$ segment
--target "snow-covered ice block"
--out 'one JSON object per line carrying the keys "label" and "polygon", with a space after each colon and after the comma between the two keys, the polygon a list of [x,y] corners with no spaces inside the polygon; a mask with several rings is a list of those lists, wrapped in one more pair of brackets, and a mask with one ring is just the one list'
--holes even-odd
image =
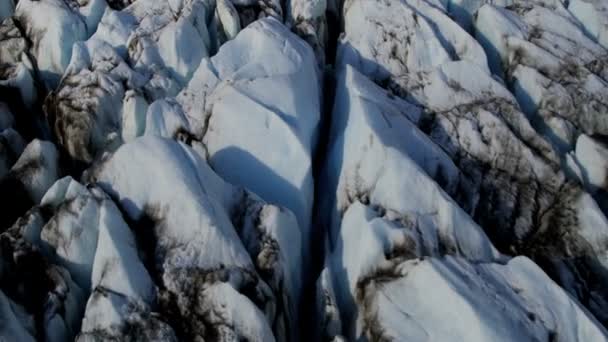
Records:
{"label": "snow-covered ice block", "polygon": [[138,255],[138,250],[134,236],[131,230],[124,221],[117,207],[110,201],[105,201],[102,205],[99,216],[97,243],[91,277],[92,288],[102,288],[111,292],[120,294],[133,300],[141,301],[149,304],[154,302],[156,293],[154,284]]}
{"label": "snow-covered ice block", "polygon": [[375,81],[384,82],[396,76],[406,75],[410,72],[426,70],[452,60],[466,60],[478,65],[482,69],[489,70],[485,54],[482,48],[473,38],[454,22],[440,9],[424,1],[410,0],[411,1],[392,0],[388,1],[356,1],[346,2],[344,10],[345,34],[341,40],[338,51],[339,63],[351,64]]}
{"label": "snow-covered ice block", "polygon": [[[84,43],[74,44],[72,59],[57,88],[46,98],[46,109],[51,123],[59,142],[73,159],[89,164],[104,151],[113,149],[122,142],[121,135],[123,121],[126,121],[125,132],[135,131],[124,135],[132,136],[141,132],[142,113],[147,107],[147,103],[143,98],[135,96],[143,93],[142,88],[146,81],[144,76],[132,70],[126,62],[107,43],[92,39]],[[133,104],[131,99],[138,101]]]}
{"label": "snow-covered ice block", "polygon": [[[264,203],[253,194],[224,182],[194,150],[184,144],[152,135],[139,138],[120,147],[112,156],[89,172],[87,178],[96,182],[115,198],[131,221],[144,229],[137,234],[153,234],[155,241],[147,252],[154,261],[153,266],[169,296],[160,300],[163,305],[175,306],[183,317],[183,326],[173,328],[193,334],[199,334],[201,319],[190,316],[190,309],[206,311],[211,307],[213,298],[200,297],[194,294],[218,282],[229,284],[235,294],[239,292],[261,307],[268,325],[272,322],[274,336],[282,340],[289,339],[297,328],[289,325],[297,316],[297,308],[301,287],[301,233],[294,215],[285,210]],[[220,329],[226,324],[234,327],[231,331],[238,336],[249,336],[250,331],[263,328],[234,316],[226,317],[227,321],[213,322],[211,329]]]}
{"label": "snow-covered ice block", "polygon": [[[490,1],[484,0],[447,0],[447,9],[453,20],[463,27],[466,31],[471,32],[473,31],[473,27],[474,15],[479,8]],[[491,3],[497,6],[505,7],[513,3],[513,0],[492,0]]]}
{"label": "snow-covered ice block", "polygon": [[[139,257],[139,253],[133,233],[124,221],[120,212],[114,204],[99,188],[85,187],[70,177],[65,177],[54,184],[45,195],[41,203],[41,210],[46,212],[50,219],[44,226],[38,240],[51,260],[65,266],[86,293],[93,292],[86,307],[81,340],[100,335],[107,336],[120,335],[129,325],[134,326],[139,322],[137,315],[148,317],[152,306],[155,302],[156,292],[153,282]],[[38,216],[34,210],[22,225],[23,234],[31,235],[36,228]],[[153,321],[140,331],[150,332],[155,325]],[[113,311],[108,309],[108,303],[115,304],[116,315],[110,315]],[[99,319],[100,312],[104,313],[106,319]],[[105,300],[108,296],[112,298],[109,302]],[[84,302],[80,307],[84,310]]]}
{"label": "snow-covered ice block", "polygon": [[[570,341],[607,341],[606,331],[591,315],[542,272],[540,268],[524,257],[515,258],[506,265],[492,264],[471,264],[448,256],[445,260],[429,259],[404,263],[396,279],[379,280],[361,284],[360,294],[364,309],[356,323],[357,332],[370,338],[392,338],[397,340],[422,339],[483,341],[542,340],[558,337]],[[434,284],[430,290],[428,284]]]}
{"label": "snow-covered ice block", "polygon": [[165,99],[156,101],[149,106],[146,116],[145,131],[144,135],[154,135],[171,138],[177,138],[179,134],[191,132],[190,125],[180,105],[173,99]]}
{"label": "snow-covered ice block", "polygon": [[[35,58],[42,79],[47,88],[54,89],[58,83],[61,76],[70,62],[72,51],[72,45],[76,42],[86,40],[91,33],[95,31],[98,19],[102,19],[99,13],[90,13],[90,16],[85,16],[87,10],[94,10],[105,5],[105,1],[87,1],[88,7],[83,8],[76,4],[73,8],[68,2],[61,0],[44,0],[40,1],[26,0],[21,0],[17,4],[14,14],[32,44],[30,52]],[[85,13],[80,14],[81,8]]]}
{"label": "snow-covered ice block", "polygon": [[608,5],[605,1],[599,0],[573,0],[568,2],[568,9],[580,22],[587,34],[594,38],[597,42],[605,48],[608,48]]}
{"label": "snow-covered ice block", "polygon": [[[132,32],[136,29],[139,22],[137,17],[129,11],[119,11],[109,8],[104,11],[97,29],[90,39],[104,41],[113,47],[122,58],[127,58],[128,54],[127,47],[128,40]],[[158,4],[162,4],[164,2],[157,2]]]}
{"label": "snow-covered ice block", "polygon": [[594,193],[599,190],[608,188],[608,149],[605,143],[583,134],[578,137],[574,153],[568,156],[568,165],[586,188],[592,193]]}
{"label": "snow-covered ice block", "polygon": [[[212,19],[214,2],[201,0],[172,2],[168,1],[141,0],[134,3],[119,13],[106,12],[108,26],[103,28],[101,38],[111,39],[111,44],[123,50],[122,46],[127,46],[128,60],[135,70],[145,75],[149,81],[145,86],[152,99],[158,99],[167,96],[174,96],[188,81],[200,63],[203,58],[210,56],[214,48],[208,28]],[[126,36],[128,41],[123,41]]]}
{"label": "snow-covered ice block", "polygon": [[[328,25],[326,17],[327,0],[290,0],[286,2],[288,8],[286,21],[293,31],[305,40],[314,49],[320,68],[324,68],[326,49],[328,42]],[[328,62],[333,63],[333,61]]]}
{"label": "snow-covered ice block", "polygon": [[441,188],[428,174],[444,180],[447,189],[458,189],[459,171],[446,154],[411,123],[407,116],[415,118],[420,115],[419,109],[401,100],[391,99],[363,76],[348,67],[340,79],[334,109],[328,157],[324,170],[325,183],[324,188],[328,194],[321,206],[328,216],[326,224],[329,228],[330,246],[338,244],[342,217],[353,203],[362,202],[376,208],[394,220],[416,227],[426,235],[435,236],[445,248],[462,254],[474,260],[489,260],[500,257],[481,229]]}
{"label": "snow-covered ice block", "polygon": [[257,21],[246,28],[234,39],[222,46],[217,55],[202,63],[189,84],[177,97],[190,121],[194,135],[201,136],[209,154],[209,162],[216,172],[229,182],[246,187],[266,201],[288,208],[294,213],[303,232],[303,246],[309,246],[313,194],[312,155],[316,148],[317,131],[320,115],[320,93],[315,58],[311,48],[275,19],[268,18]]}
{"label": "snow-covered ice block", "polygon": [[99,229],[101,225],[100,218],[104,203],[110,201],[102,191],[96,188],[88,189],[68,176],[53,185],[43,200],[42,204],[53,208],[53,215],[43,228],[41,232],[42,249],[52,261],[66,268],[80,287],[88,293],[92,290],[91,279],[98,242]]}
{"label": "snow-covered ice block", "polygon": [[604,99],[608,97],[608,74],[607,69],[608,51],[588,37],[578,21],[567,12],[557,10],[534,4],[516,4],[506,9],[484,4],[478,11],[475,24],[476,34],[488,52],[494,72],[504,76],[535,128],[562,153],[573,150],[578,133],[591,134],[608,134],[608,120],[605,115],[608,111]]}
{"label": "snow-covered ice block", "polygon": [[199,290],[198,299],[206,304],[196,307],[194,313],[203,316],[209,316],[208,323],[216,329],[213,333],[217,340],[228,340],[233,339],[238,336],[238,338],[251,341],[267,341],[271,342],[275,341],[269,322],[262,311],[247,297],[240,293],[231,286],[225,283],[220,282]]}
{"label": "snow-covered ice block", "polygon": [[[474,263],[462,258],[425,249],[423,245],[427,237],[383,217],[372,208],[356,203],[350,207],[344,219],[338,246],[328,257],[326,265],[318,284],[318,295],[326,310],[321,312],[321,324],[333,324],[333,327],[324,327],[326,336],[330,338],[342,335],[351,340],[363,337],[372,340],[382,339],[409,340],[431,339],[436,340],[505,341],[535,339],[543,340],[555,336],[569,340],[607,340],[606,331],[593,317],[531,261],[522,256],[503,263],[490,262]],[[335,317],[336,308],[339,312],[339,318]]]}
{"label": "snow-covered ice block", "polygon": [[136,340],[172,342],[178,341],[172,328],[157,313],[151,313],[149,307],[140,302],[129,300],[129,298],[118,293],[98,288],[90,295],[82,325],[82,329],[76,340],[80,342],[90,342],[109,339],[120,340]]}
{"label": "snow-covered ice block", "polygon": [[241,29],[241,25],[239,15],[233,3],[229,0],[216,0],[216,19],[218,27],[218,33],[221,44],[228,40],[234,39],[238,33]]}

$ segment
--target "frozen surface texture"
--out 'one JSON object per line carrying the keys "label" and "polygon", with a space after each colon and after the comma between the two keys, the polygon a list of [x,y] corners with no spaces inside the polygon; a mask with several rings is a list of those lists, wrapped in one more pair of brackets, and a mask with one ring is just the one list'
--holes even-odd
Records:
{"label": "frozen surface texture", "polygon": [[0,341],[602,341],[608,338],[608,4],[599,0],[0,0]]}

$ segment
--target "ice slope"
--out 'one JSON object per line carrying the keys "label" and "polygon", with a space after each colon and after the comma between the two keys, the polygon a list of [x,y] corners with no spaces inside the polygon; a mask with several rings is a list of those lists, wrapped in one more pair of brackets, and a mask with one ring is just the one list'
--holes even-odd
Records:
{"label": "ice slope", "polygon": [[[478,227],[426,173],[444,180],[447,189],[456,190],[460,185],[460,172],[448,156],[409,120],[417,121],[421,114],[420,109],[404,101],[391,97],[351,67],[346,67],[339,80],[332,120],[328,162],[324,169],[326,182],[323,186],[329,193],[322,209],[328,216],[329,235],[332,246],[338,234],[340,225],[340,217],[354,201],[362,201],[381,208],[396,219],[410,222],[421,229],[428,229],[430,236],[445,237],[453,247],[460,250],[460,238],[451,234],[458,234],[458,227],[462,225],[469,227],[471,233],[462,236],[476,241],[485,237]],[[491,247],[484,252],[475,249],[470,256],[477,255],[487,259],[493,254]],[[412,194],[404,199],[400,194],[407,191]],[[410,172],[411,176],[402,176]],[[419,189],[413,192],[407,189]]]}
{"label": "ice slope", "polygon": [[[510,93],[481,68],[469,62],[445,62],[436,68],[392,77],[411,103],[396,99],[349,67],[339,80],[332,120],[329,161],[326,167],[327,181],[323,186],[331,191],[322,210],[329,216],[330,246],[335,245],[340,227],[340,216],[346,212],[353,201],[359,201],[384,213],[399,212],[400,194],[406,194],[419,211],[441,213],[441,209],[424,209],[425,198],[434,191],[425,190],[419,176],[402,176],[408,168],[396,162],[405,157],[397,157],[392,149],[397,148],[405,156],[422,169],[416,172],[433,177],[427,181],[433,187],[438,187],[435,180],[480,223],[503,250],[530,255],[540,260],[549,259],[561,283],[573,293],[571,277],[577,278],[583,269],[590,273],[585,283],[598,284],[605,271],[606,250],[600,243],[608,233],[607,220],[593,199],[578,186],[568,182],[560,170],[559,159],[549,144],[536,133]],[[591,294],[590,306],[599,309],[604,301],[600,285],[592,285],[583,292]],[[580,264],[570,263],[572,257],[582,258]],[[457,228],[461,221],[450,220]],[[400,187],[410,181],[417,184]],[[466,234],[454,227],[454,232]],[[461,251],[460,247],[446,249]],[[558,233],[562,239],[552,238]]]}
{"label": "ice slope", "polygon": [[424,238],[417,232],[386,217],[372,207],[356,202],[345,213],[338,244],[328,257],[319,284],[319,311],[324,337],[328,339],[365,340],[453,340],[486,341],[541,340],[570,341],[577,340],[605,341],[607,337],[605,329],[583,308],[527,258],[519,256],[504,263],[490,262],[472,262],[449,251],[445,254],[426,248]]}
{"label": "ice slope", "polygon": [[[205,151],[211,165],[226,180],[249,189],[267,201],[281,205],[293,211],[303,232],[303,246],[309,246],[313,194],[312,157],[316,147],[320,105],[318,70],[312,50],[274,19],[263,19],[247,27],[234,40],[227,43],[213,58],[204,60],[191,80],[175,99],[168,98],[149,103],[145,87],[146,77],[132,68],[106,43],[93,38],[86,43],[75,45],[72,61],[58,89],[47,98],[47,107],[54,121],[53,125],[60,142],[74,159],[89,163],[123,143],[141,135],[156,135],[203,143]],[[221,133],[230,130],[230,136]],[[279,145],[275,144],[276,140],[284,141]]]}
{"label": "ice slope", "polygon": [[344,3],[344,35],[340,41],[337,63],[351,64],[367,76],[378,82],[391,83],[391,77],[404,76],[411,72],[426,70],[452,60],[467,60],[484,69],[488,68],[485,54],[481,46],[467,33],[447,16],[445,11],[425,1],[385,0],[380,2],[370,1],[349,1]]}
{"label": "ice slope", "polygon": [[[507,9],[485,5],[479,9],[475,25],[476,35],[483,39],[483,46],[490,52],[493,71],[504,76],[506,80],[534,127],[566,158],[565,154],[574,150],[580,134],[592,135],[605,133],[607,121],[604,114],[608,111],[605,101],[608,95],[608,85],[605,65],[608,51],[585,35],[583,27],[569,12],[558,11],[537,5],[523,6],[515,5]],[[582,169],[591,167],[581,164]]]}
{"label": "ice slope", "polygon": [[301,233],[295,217],[287,210],[264,203],[251,193],[226,183],[214,173],[198,153],[182,143],[154,136],[146,136],[122,146],[106,161],[95,168],[89,175],[91,181],[95,181],[117,201],[135,227],[137,234],[146,239],[148,271],[153,274],[160,289],[159,299],[161,310],[170,316],[172,326],[183,339],[197,336],[238,336],[255,340],[286,339],[295,334],[299,294],[301,289]]}
{"label": "ice slope", "polygon": [[[83,5],[61,0],[44,0],[40,1],[22,0],[17,3],[14,16],[20,23],[26,35],[32,44],[31,53],[35,58],[42,80],[48,89],[53,89],[57,84],[66,67],[70,61],[72,46],[75,42],[85,40],[95,31],[106,5],[105,0],[94,0],[88,1]],[[54,18],[48,21],[47,18]]]}
{"label": "ice slope", "polygon": [[[68,176],[57,181],[42,198],[40,205],[33,208],[6,233],[18,237],[21,244],[34,246],[32,253],[42,251],[40,268],[48,267],[55,272],[65,278],[69,286],[60,293],[57,304],[48,308],[44,316],[58,315],[65,310],[65,324],[60,316],[45,324],[39,334],[50,336],[47,340],[61,341],[74,338],[78,333],[78,340],[92,340],[110,338],[125,339],[136,331],[146,336],[168,336],[173,333],[166,324],[152,318],[145,321],[139,316],[149,317],[156,298],[156,288],[139,257],[135,239],[118,209],[106,194],[98,187],[86,187]],[[22,272],[27,272],[27,265],[22,265]]]}
{"label": "ice slope", "polygon": [[45,104],[51,126],[59,141],[72,158],[81,162],[90,163],[105,151],[115,149],[122,141],[121,136],[134,137],[140,130],[147,108],[144,87],[147,80],[143,75],[133,70],[108,43],[93,38],[85,43],[76,43],[73,48],[72,59],[57,88],[45,99]]}
{"label": "ice slope", "polygon": [[145,89],[155,98],[175,95],[184,86],[198,66],[203,57],[209,56],[212,47],[209,40],[207,24],[211,15],[208,1],[155,1],[145,0],[136,2],[125,9],[121,15],[127,16],[139,24],[131,32],[124,45],[128,45],[128,60],[135,70],[144,74],[149,79]]}
{"label": "ice slope", "polygon": [[[530,233],[538,230],[537,216],[542,214],[547,220],[546,208],[550,208],[556,200],[564,200],[557,193],[572,194],[575,203],[571,204],[581,216],[588,208],[581,207],[582,199],[576,204],[581,189],[567,185],[564,175],[559,171],[559,160],[550,147],[533,129],[526,118],[520,111],[514,98],[504,87],[475,65],[463,61],[445,63],[437,68],[418,72],[412,72],[407,76],[393,75],[393,80],[407,93],[410,100],[423,106],[425,110],[424,116],[416,120],[431,140],[442,148],[443,159],[448,155],[458,167],[442,167],[443,175],[425,165],[426,161],[420,157],[414,159],[455,198],[468,211],[480,220],[483,226],[493,230],[492,234],[504,243],[506,239],[525,240]],[[345,108],[336,107],[338,112],[358,110],[356,102],[349,100],[341,100],[339,90],[336,104],[344,104]],[[345,149],[353,145],[344,143]],[[474,80],[468,75],[477,75]],[[538,198],[547,198],[539,203]],[[344,113],[333,116],[344,117]],[[606,230],[596,227],[601,232]],[[360,155],[359,151],[352,154]]]}
{"label": "ice slope", "polygon": [[569,2],[568,3],[568,9],[579,21],[584,28],[586,33],[596,40],[601,45],[605,48],[608,48],[608,6],[605,1],[587,0],[574,0]]}
{"label": "ice slope", "polygon": [[[328,25],[326,17],[327,0],[289,0],[287,3],[287,14],[286,23],[291,29],[308,43],[313,49],[317,58],[320,67],[323,68],[326,62],[326,48],[328,47]],[[332,60],[327,62],[332,63]]]}
{"label": "ice slope", "polygon": [[312,156],[316,148],[317,133],[320,116],[320,93],[315,58],[311,48],[273,18],[265,18],[250,25],[233,40],[225,44],[215,56],[203,62],[188,85],[177,98],[189,120],[193,135],[200,138],[205,145],[210,165],[227,181],[247,188],[265,200],[288,208],[294,213],[303,232],[303,246],[309,246],[310,240],[313,195]]}

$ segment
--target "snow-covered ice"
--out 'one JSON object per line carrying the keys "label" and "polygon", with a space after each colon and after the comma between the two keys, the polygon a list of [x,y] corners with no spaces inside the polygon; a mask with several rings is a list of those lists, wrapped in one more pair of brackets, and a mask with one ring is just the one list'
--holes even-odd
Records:
{"label": "snow-covered ice", "polygon": [[[254,325],[247,317],[273,325],[275,336],[294,336],[296,327],[290,324],[297,315],[297,307],[301,283],[301,232],[295,217],[285,209],[265,204],[253,194],[224,182],[193,149],[181,143],[156,136],[145,136],[122,146],[106,161],[93,170],[89,177],[100,184],[119,204],[132,222],[139,222],[144,230],[137,234],[152,234],[154,242],[150,246],[148,257],[167,292],[166,305],[176,305],[187,329],[192,334],[204,333],[199,326],[205,322],[212,324],[219,334],[229,333],[246,337],[253,333],[266,337],[268,327]],[[198,289],[202,290],[218,282],[227,284],[230,288],[217,284],[219,293],[225,294],[227,302],[217,303],[214,295],[192,296]],[[235,311],[219,321],[206,317],[207,310],[215,310],[216,305]],[[201,318],[189,317],[190,306],[194,306]],[[249,300],[262,305],[263,312],[253,308]],[[248,298],[245,302],[231,298],[234,296]],[[132,165],[140,165],[136,173],[131,172]],[[232,327],[230,331],[222,332],[226,324]]]}
{"label": "snow-covered ice", "polygon": [[608,73],[608,6],[601,0],[0,0],[0,341],[335,341],[604,341],[608,340]]}
{"label": "snow-covered ice", "polygon": [[267,201],[289,208],[295,215],[303,232],[303,246],[310,244],[310,230],[313,202],[312,155],[316,149],[317,131],[320,118],[320,96],[316,62],[312,49],[273,18],[258,21],[244,29],[235,39],[225,44],[213,58],[202,63],[190,82],[177,98],[189,120],[194,134],[200,136],[207,150],[210,166],[227,181],[246,187]]}

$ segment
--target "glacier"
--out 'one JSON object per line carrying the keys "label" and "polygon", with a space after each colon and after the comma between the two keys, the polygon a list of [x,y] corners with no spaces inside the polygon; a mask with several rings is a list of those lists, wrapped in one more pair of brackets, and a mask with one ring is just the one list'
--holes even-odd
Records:
{"label": "glacier", "polygon": [[601,0],[0,0],[0,341],[608,341],[608,4]]}

